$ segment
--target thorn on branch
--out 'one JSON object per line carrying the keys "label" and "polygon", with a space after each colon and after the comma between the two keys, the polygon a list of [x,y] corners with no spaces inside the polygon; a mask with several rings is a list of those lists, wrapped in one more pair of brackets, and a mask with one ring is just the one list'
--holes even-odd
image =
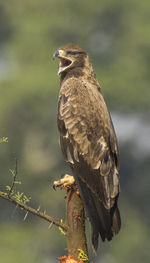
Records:
{"label": "thorn on branch", "polygon": [[37,210],[37,212],[39,212],[41,207],[39,206]]}
{"label": "thorn on branch", "polygon": [[28,215],[28,211],[27,211],[24,217],[23,221],[25,221]]}
{"label": "thorn on branch", "polygon": [[49,230],[52,226],[54,224],[52,223],[54,222],[51,222],[48,227]]}

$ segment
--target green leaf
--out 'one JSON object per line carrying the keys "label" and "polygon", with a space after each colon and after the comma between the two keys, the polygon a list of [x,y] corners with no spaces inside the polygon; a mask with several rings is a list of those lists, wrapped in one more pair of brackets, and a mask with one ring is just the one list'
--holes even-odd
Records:
{"label": "green leaf", "polygon": [[8,137],[3,137],[1,138],[0,139],[0,143],[8,143]]}
{"label": "green leaf", "polygon": [[10,172],[13,177],[15,176],[15,171],[11,169],[9,169]]}
{"label": "green leaf", "polygon": [[[66,235],[66,233],[60,226],[59,229],[61,233],[61,234]],[[63,223],[63,219],[61,219],[60,222]]]}
{"label": "green leaf", "polygon": [[86,254],[82,249],[78,249],[79,253],[78,255],[78,259],[83,260],[81,261],[85,261],[89,260],[87,255]]}
{"label": "green leaf", "polygon": [[27,197],[25,194],[22,199],[23,203],[25,204],[29,202],[30,202],[31,198],[32,197]]}
{"label": "green leaf", "polygon": [[9,191],[10,191],[11,187],[8,185],[6,185],[6,190]]}
{"label": "green leaf", "polygon": [[21,181],[16,181],[13,183],[17,184],[21,184]]}

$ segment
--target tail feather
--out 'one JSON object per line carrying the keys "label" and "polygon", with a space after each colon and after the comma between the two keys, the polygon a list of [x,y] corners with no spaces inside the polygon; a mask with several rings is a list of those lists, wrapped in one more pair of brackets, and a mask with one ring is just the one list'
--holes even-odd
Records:
{"label": "tail feather", "polygon": [[77,185],[78,185],[81,197],[83,201],[91,224],[92,230],[92,244],[95,251],[96,251],[98,247],[98,243],[99,235],[100,235],[103,242],[106,238],[109,242],[111,240],[113,236],[119,232],[121,224],[120,216],[117,204],[111,209],[110,210],[106,209],[103,205],[91,191],[84,182],[79,179],[79,177],[75,177]]}
{"label": "tail feather", "polygon": [[112,218],[112,230],[115,235],[119,233],[118,232],[120,231],[121,226],[121,222],[120,213],[118,208],[117,205],[116,206],[113,213]]}

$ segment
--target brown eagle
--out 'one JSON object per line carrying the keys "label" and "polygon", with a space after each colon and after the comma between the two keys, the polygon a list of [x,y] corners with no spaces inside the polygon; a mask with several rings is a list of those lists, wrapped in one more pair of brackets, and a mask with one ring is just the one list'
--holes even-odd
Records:
{"label": "brown eagle", "polygon": [[[120,214],[117,206],[117,202],[119,194],[119,170],[118,149],[116,137],[112,121],[102,94],[100,86],[95,76],[88,54],[79,46],[70,43],[60,48],[54,53],[54,57],[58,57],[60,61],[58,74],[60,74],[60,90],[58,106],[58,127],[60,134],[60,138],[61,148],[65,159],[69,164],[73,173],[73,180],[77,185],[91,224],[92,230],[92,243],[95,250],[97,250],[98,244],[98,238],[100,234],[102,241],[111,240],[113,236],[119,232],[121,225]],[[70,183],[68,174],[63,180],[53,182],[58,187],[58,183],[66,185]]]}

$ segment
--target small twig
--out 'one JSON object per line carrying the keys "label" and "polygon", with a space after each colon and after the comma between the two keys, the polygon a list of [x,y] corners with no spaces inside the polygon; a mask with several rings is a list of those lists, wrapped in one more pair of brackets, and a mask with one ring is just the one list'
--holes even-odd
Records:
{"label": "small twig", "polygon": [[63,223],[62,223],[59,221],[48,215],[43,213],[44,212],[40,212],[40,211],[33,208],[27,205],[22,202],[16,200],[6,193],[0,191],[0,197],[14,204],[35,215],[42,218],[47,221],[54,224],[55,225],[62,228],[63,230],[67,231],[68,229],[67,225]]}
{"label": "small twig", "polygon": [[18,162],[16,157],[15,162],[15,167],[13,175],[13,179],[12,184],[8,193],[8,197],[10,197],[14,187],[17,175],[18,171]]}

